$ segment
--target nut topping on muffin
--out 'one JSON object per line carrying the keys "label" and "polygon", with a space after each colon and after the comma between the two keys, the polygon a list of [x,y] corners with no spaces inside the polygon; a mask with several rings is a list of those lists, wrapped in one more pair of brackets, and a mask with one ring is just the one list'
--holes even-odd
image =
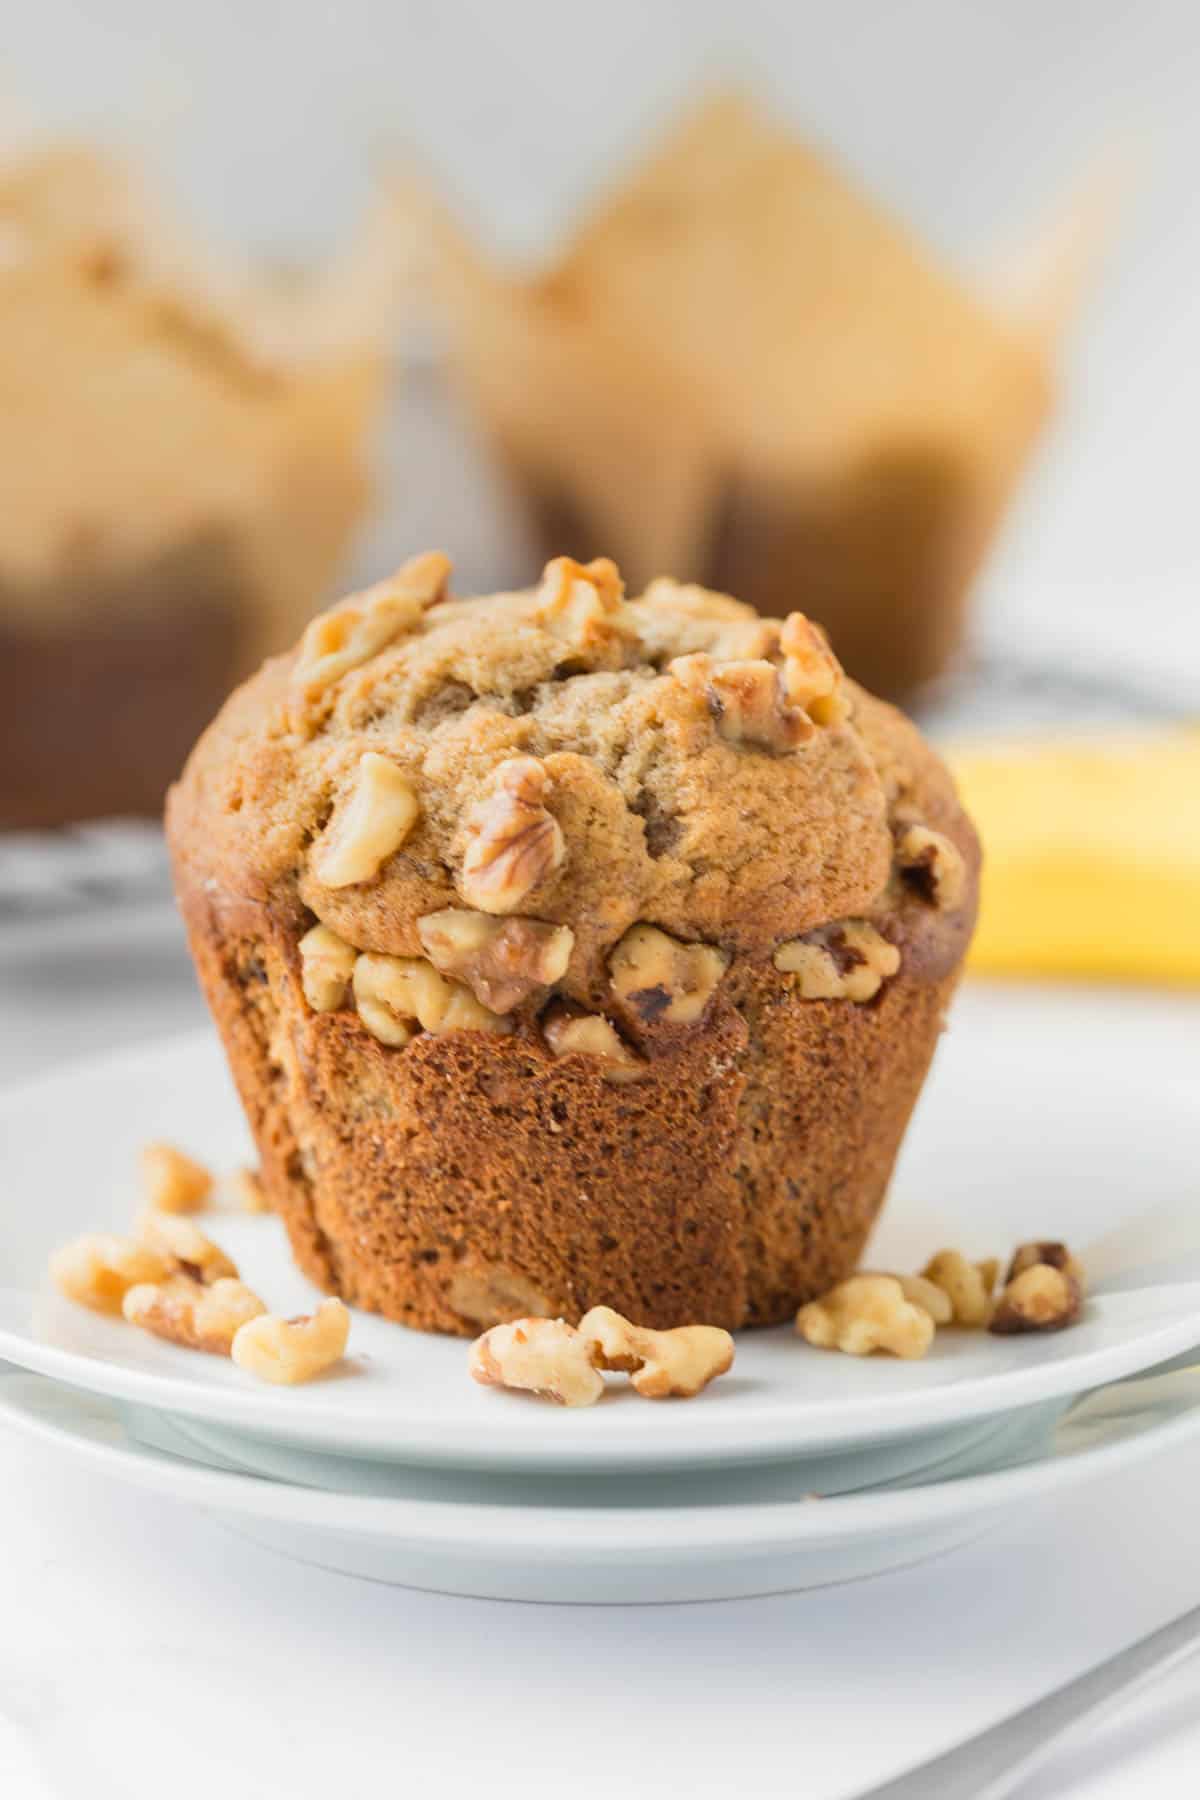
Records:
{"label": "nut topping on muffin", "polygon": [[945,835],[920,824],[908,824],[899,832],[896,842],[896,862],[904,880],[930,904],[941,910],[951,911],[961,905],[967,890],[967,872],[962,854]]}
{"label": "nut topping on muffin", "polygon": [[496,915],[511,912],[562,864],[566,850],[561,829],[542,801],[550,781],[544,766],[534,757],[515,757],[500,764],[493,774],[492,791],[474,807],[468,823],[469,840],[463,861],[461,884],[464,897],[479,910]]}
{"label": "nut topping on muffin", "polygon": [[538,593],[538,608],[533,618],[572,649],[589,668],[620,667],[627,644],[636,643],[636,629],[624,600],[624,586],[617,567],[609,558],[599,558],[583,566],[570,557],[558,557],[547,564]]}
{"label": "nut topping on muffin", "polygon": [[844,722],[848,715],[844,692],[844,674],[825,637],[802,612],[794,611],[787,616],[780,631],[779,647],[783,654],[783,687],[788,700],[794,705],[804,708],[817,726],[832,727]]}
{"label": "nut topping on muffin", "polygon": [[415,823],[420,809],[411,783],[395,763],[377,753],[367,752],[361,757],[350,796],[315,848],[309,863],[316,878],[325,887],[338,888],[366,881],[377,873],[382,863],[399,849]]}
{"label": "nut topping on muffin", "polygon": [[698,652],[672,661],[668,671],[689,691],[703,701],[721,737],[734,744],[745,742],[783,754],[807,744],[816,735],[816,726],[805,709],[788,701],[780,670],[767,660],[750,660],[719,663],[706,653]]}
{"label": "nut topping on muffin", "polygon": [[703,1015],[729,963],[728,955],[706,944],[685,944],[655,927],[639,922],[622,938],[609,959],[613,993],[630,1007],[644,1023],[695,1024]]}
{"label": "nut topping on muffin", "polygon": [[848,999],[859,1004],[875,998],[886,979],[896,974],[901,964],[901,953],[867,921],[851,919],[785,943],[775,952],[774,964],[782,972],[796,975],[796,991],[805,1000]]}
{"label": "nut topping on muffin", "polygon": [[402,1046],[412,1035],[409,1022],[436,1036],[461,1029],[502,1033],[512,1029],[509,1021],[480,1004],[466,986],[446,979],[425,959],[362,953],[354,966],[353,985],[358,1012],[368,1030],[384,1042]]}
{"label": "nut topping on muffin", "polygon": [[377,654],[395,639],[420,625],[425,610],[444,596],[452,565],[441,553],[426,553],[407,562],[392,576],[313,619],[304,632],[292,674],[292,685],[299,700],[312,702],[347,673]]}
{"label": "nut topping on muffin", "polygon": [[601,1015],[579,1013],[562,1006],[554,1006],[543,1022],[544,1039],[555,1057],[580,1055],[596,1059],[601,1066],[600,1071],[606,1080],[619,1084],[640,1079],[647,1071],[646,1065],[629,1050],[609,1021]]}
{"label": "nut topping on muffin", "polygon": [[448,908],[419,918],[417,929],[428,958],[441,973],[465,982],[482,1004],[497,1014],[507,1014],[538,990],[553,985],[566,973],[574,940],[571,928],[525,918],[498,918],[466,909]]}
{"label": "nut topping on muffin", "polygon": [[308,1004],[315,1012],[329,1012],[338,1010],[345,1002],[358,953],[353,946],[347,943],[327,926],[318,923],[300,939],[298,947],[301,967],[301,985]]}

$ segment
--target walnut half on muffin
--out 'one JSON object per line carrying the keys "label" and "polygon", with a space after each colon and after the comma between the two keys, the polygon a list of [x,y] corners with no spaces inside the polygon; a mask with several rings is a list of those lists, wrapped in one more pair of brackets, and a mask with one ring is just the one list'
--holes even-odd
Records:
{"label": "walnut half on muffin", "polygon": [[263,1183],[306,1273],[346,1300],[420,1328],[462,1333],[529,1314],[575,1320],[600,1303],[656,1329],[698,1319],[729,1328],[780,1321],[851,1273],[878,1212],[974,923],[979,848],[946,771],[903,716],[846,681],[823,636],[799,613],[774,621],[725,596],[662,579],[629,600],[611,562],[554,561],[535,590],[464,600],[449,597],[447,560],[428,554],[313,622],[296,652],[270,662],[234,695],[196,748],[167,808],[176,883],[195,959],[260,1150]]}

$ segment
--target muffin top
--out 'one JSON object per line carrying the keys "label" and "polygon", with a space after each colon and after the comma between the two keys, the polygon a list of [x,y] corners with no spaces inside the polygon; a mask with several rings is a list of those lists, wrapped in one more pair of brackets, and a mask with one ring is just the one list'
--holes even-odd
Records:
{"label": "muffin top", "polygon": [[[428,553],[312,621],[296,651],[269,662],[234,695],[198,744],[169,803],[169,831],[180,877],[227,899],[282,908],[301,932],[318,922],[353,951],[433,963],[498,1017],[544,1006],[549,990],[583,1006],[602,1006],[613,982],[614,950],[655,988],[664,945],[673,943],[678,978],[688,946],[712,946],[723,969],[735,958],[789,960],[781,947],[805,938],[830,957],[829,927],[875,921],[871,935],[908,948],[913,970],[934,980],[959,958],[974,908],[976,842],[944,768],[904,717],[847,681],[822,634],[799,612],[775,621],[724,595],[662,578],[631,600],[612,562],[555,559],[536,589],[465,600],[450,596],[448,559]],[[858,952],[842,937],[834,961],[853,964]]]}

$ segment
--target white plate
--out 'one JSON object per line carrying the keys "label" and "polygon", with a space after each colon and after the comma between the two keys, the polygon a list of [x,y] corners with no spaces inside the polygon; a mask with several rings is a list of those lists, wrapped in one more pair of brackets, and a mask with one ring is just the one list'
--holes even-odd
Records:
{"label": "white plate", "polygon": [[[621,1485],[622,1503],[600,1507],[586,1477],[508,1479],[503,1504],[492,1501],[492,1479],[445,1471],[395,1471],[406,1491],[384,1497],[331,1492],[229,1471],[202,1453],[163,1415],[137,1413],[126,1423],[117,1404],[17,1371],[0,1376],[0,1420],[51,1445],[74,1469],[111,1475],[140,1489],[182,1500],[269,1549],[340,1571],[396,1584],[489,1598],[592,1603],[679,1602],[751,1596],[856,1579],[915,1562],[973,1540],[1005,1514],[1188,1439],[1200,1428],[1200,1370],[1131,1383],[1085,1401],[1054,1429],[1055,1407],[1033,1409],[994,1425],[989,1441],[966,1455],[955,1478],[838,1498],[817,1498],[793,1470],[745,1468],[736,1475],[634,1476]],[[726,1497],[713,1503],[713,1481]]]}
{"label": "white plate", "polygon": [[[476,1386],[466,1377],[463,1343],[414,1333],[366,1316],[356,1317],[348,1366],[327,1381],[294,1391],[256,1385],[226,1361],[184,1351],[70,1305],[44,1290],[44,1262],[53,1245],[78,1231],[126,1227],[135,1207],[134,1158],[145,1137],[172,1137],[223,1168],[247,1155],[247,1138],[216,1043],[205,1035],[114,1057],[0,1097],[0,1271],[0,1356],[79,1387],[280,1443],[331,1453],[488,1468],[617,1471],[816,1455],[920,1432],[951,1431],[1018,1407],[1081,1393],[1200,1343],[1200,1286],[1184,1283],[1096,1298],[1079,1327],[1054,1338],[995,1339],[981,1333],[943,1333],[925,1362],[863,1361],[810,1350],[786,1330],[743,1335],[734,1372],[689,1404],[647,1405],[621,1382],[600,1407],[577,1414]],[[1002,1252],[1023,1236],[1063,1235],[1078,1242],[1126,1218],[1132,1209],[1181,1202],[1192,1193],[1200,1154],[1200,1104],[1194,1012],[1120,996],[980,992],[965,995],[916,1120],[873,1262],[911,1267],[942,1238],[976,1253]],[[291,1312],[312,1304],[313,1290],[294,1270],[275,1219],[228,1215],[208,1222],[270,1305]]]}

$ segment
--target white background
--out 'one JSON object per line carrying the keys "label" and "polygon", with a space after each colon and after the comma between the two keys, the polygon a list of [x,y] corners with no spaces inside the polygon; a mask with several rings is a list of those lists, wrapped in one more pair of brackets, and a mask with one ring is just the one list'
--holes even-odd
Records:
{"label": "white background", "polygon": [[[891,3],[462,4],[460,0],[343,0],[343,4],[42,0],[5,16],[5,76],[15,115],[96,128],[146,148],[216,232],[275,251],[320,248],[365,194],[374,157],[402,140],[416,146],[500,246],[525,255],[551,244],[571,209],[699,78],[733,68],[755,76],[801,126],[830,140],[862,178],[964,267],[1015,241],[1097,150],[1121,135],[1145,144],[1143,187],[1070,356],[1062,420],[988,581],[990,630],[1174,670],[1200,647],[1194,441],[1200,398],[1196,289],[1200,268],[1200,18],[1189,4]],[[1007,1523],[997,1536],[944,1562],[854,1588],[720,1607],[615,1612],[521,1608],[412,1595],[308,1571],[241,1544],[203,1518],[73,1475],[41,1452],[0,1438],[0,1795],[5,1800],[198,1800],[429,1793],[710,1796],[764,1791],[832,1797],[975,1729],[1200,1598],[1199,1451],[1157,1463]],[[0,973],[0,1079],[199,1016],[178,951],[137,945],[101,966],[64,955]],[[1025,1799],[1195,1796],[1198,1677],[1186,1670],[1024,1792]]]}

